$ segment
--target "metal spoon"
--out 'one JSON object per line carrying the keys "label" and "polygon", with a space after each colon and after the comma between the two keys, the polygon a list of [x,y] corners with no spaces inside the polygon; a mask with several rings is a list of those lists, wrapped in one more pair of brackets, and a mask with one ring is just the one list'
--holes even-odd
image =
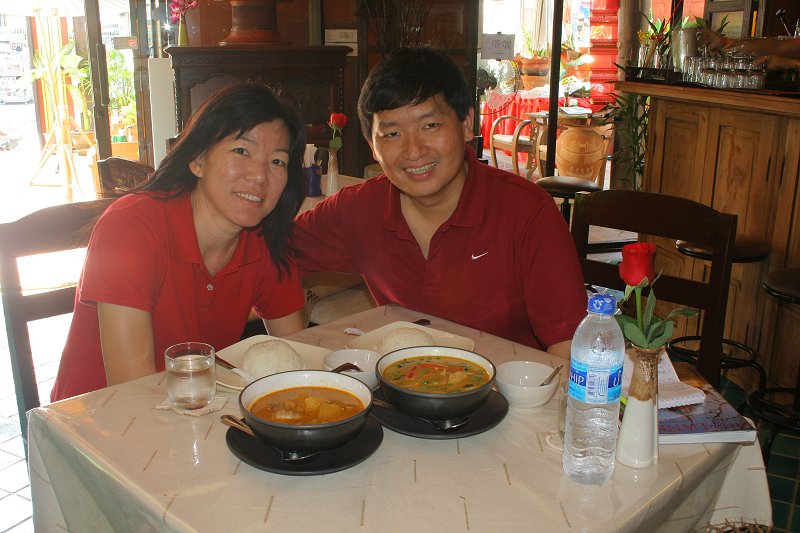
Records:
{"label": "metal spoon", "polygon": [[540,385],[540,386],[544,386],[549,384],[556,376],[561,370],[562,369],[564,365],[562,364],[552,370],[550,374],[544,379]]}
{"label": "metal spoon", "polygon": [[316,451],[305,452],[289,450],[284,450],[270,443],[264,441],[258,437],[244,420],[239,419],[232,415],[228,414],[220,416],[220,421],[224,424],[237,429],[270,445],[280,453],[284,462],[293,463],[301,461],[309,461],[317,457],[320,452]]}
{"label": "metal spoon", "polygon": [[385,409],[391,410],[429,423],[436,429],[442,431],[449,431],[457,429],[467,424],[471,419],[467,417],[462,417],[440,420],[434,420],[408,413],[400,410],[390,403],[377,399],[373,398],[373,404]]}

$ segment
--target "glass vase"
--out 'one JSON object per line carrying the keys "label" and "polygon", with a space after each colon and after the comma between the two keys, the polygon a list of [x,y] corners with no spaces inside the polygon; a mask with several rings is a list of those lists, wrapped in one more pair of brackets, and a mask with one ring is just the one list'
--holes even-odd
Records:
{"label": "glass vase", "polygon": [[177,46],[188,46],[189,44],[188,32],[185,17],[184,15],[181,15],[178,25],[177,34]]}
{"label": "glass vase", "polygon": [[643,468],[658,463],[658,402],[657,398],[658,382],[658,359],[662,348],[648,349],[633,346],[634,368],[617,443],[616,458],[621,464],[635,468]]}
{"label": "glass vase", "polygon": [[339,188],[338,152],[338,150],[330,148],[328,150],[329,159],[328,157],[328,171],[325,192],[325,196],[330,196],[338,192]]}

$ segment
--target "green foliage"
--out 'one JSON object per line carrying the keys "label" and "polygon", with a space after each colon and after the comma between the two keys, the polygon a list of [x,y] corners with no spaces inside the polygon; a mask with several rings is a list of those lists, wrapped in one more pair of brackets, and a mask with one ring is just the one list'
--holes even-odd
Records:
{"label": "green foliage", "polygon": [[[680,307],[672,310],[665,319],[655,316],[654,312],[657,300],[653,286],[660,276],[660,273],[650,284],[646,277],[636,286],[626,285],[624,301],[634,294],[636,299],[635,305],[637,313],[636,317],[621,314],[615,316],[625,338],[638,347],[648,349],[653,349],[661,347],[672,337],[674,329],[673,318],[679,316],[690,317],[698,314],[695,309]],[[642,290],[650,285],[650,289],[643,314],[641,310]]]}
{"label": "green foliage", "polygon": [[124,55],[119,50],[107,50],[107,64],[109,87],[109,107],[111,111],[124,116],[124,108],[132,103],[135,103],[135,92],[133,75],[131,70],[128,66]]}
{"label": "green foliage", "polygon": [[[689,28],[693,27],[698,28],[709,28],[709,24],[706,20],[700,17],[695,17],[694,21],[688,21],[688,16],[684,21],[683,27],[687,27]],[[720,24],[716,29],[712,30],[721,35],[724,35],[724,30],[730,22],[727,15],[724,15],[720,21]]]}
{"label": "green foliage", "polygon": [[35,52],[33,59],[33,69],[28,72],[26,78],[27,82],[40,81],[44,84],[43,89],[46,97],[52,106],[57,117],[59,107],[67,105],[67,93],[79,109],[84,115],[87,111],[87,99],[86,86],[89,79],[88,68],[88,62],[75,52],[75,41],[70,41],[49,57],[40,49]]}
{"label": "green foliage", "polygon": [[[612,160],[618,167],[623,169],[620,180],[627,184],[631,188],[638,191],[641,187],[642,177],[644,172],[649,110],[649,97],[643,95],[628,93],[612,93],[614,103],[608,104],[603,110],[606,114],[608,121],[614,123],[616,133],[621,140],[621,146],[616,147],[612,156]],[[615,65],[619,68],[625,69],[619,65]]]}

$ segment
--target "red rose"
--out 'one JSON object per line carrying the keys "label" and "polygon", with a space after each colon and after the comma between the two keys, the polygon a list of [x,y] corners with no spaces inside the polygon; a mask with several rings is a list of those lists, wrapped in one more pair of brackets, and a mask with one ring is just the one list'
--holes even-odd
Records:
{"label": "red rose", "polygon": [[347,116],[342,113],[331,113],[329,120],[329,125],[334,126],[339,129],[343,129],[346,124],[348,120]]}
{"label": "red rose", "polygon": [[657,247],[651,243],[646,243],[642,242],[625,245],[622,249],[622,261],[619,266],[620,277],[627,285],[636,286],[646,277],[649,283],[653,283],[655,276],[653,259]]}

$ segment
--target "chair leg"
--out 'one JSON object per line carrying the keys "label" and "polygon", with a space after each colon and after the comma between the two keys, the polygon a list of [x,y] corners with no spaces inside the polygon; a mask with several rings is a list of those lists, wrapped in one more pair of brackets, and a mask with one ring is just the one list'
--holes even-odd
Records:
{"label": "chair leg", "polygon": [[492,162],[492,165],[496,168],[498,167],[497,162],[496,149],[495,147],[492,143],[490,146],[490,150]]}
{"label": "chair leg", "polygon": [[568,226],[570,225],[571,215],[571,204],[569,198],[563,198],[561,205],[561,212],[566,221]]}
{"label": "chair leg", "polygon": [[765,470],[768,466],[769,460],[771,453],[771,448],[776,437],[781,429],[779,425],[774,425],[769,435],[765,441],[764,446],[762,452],[762,456],[765,467]]}

